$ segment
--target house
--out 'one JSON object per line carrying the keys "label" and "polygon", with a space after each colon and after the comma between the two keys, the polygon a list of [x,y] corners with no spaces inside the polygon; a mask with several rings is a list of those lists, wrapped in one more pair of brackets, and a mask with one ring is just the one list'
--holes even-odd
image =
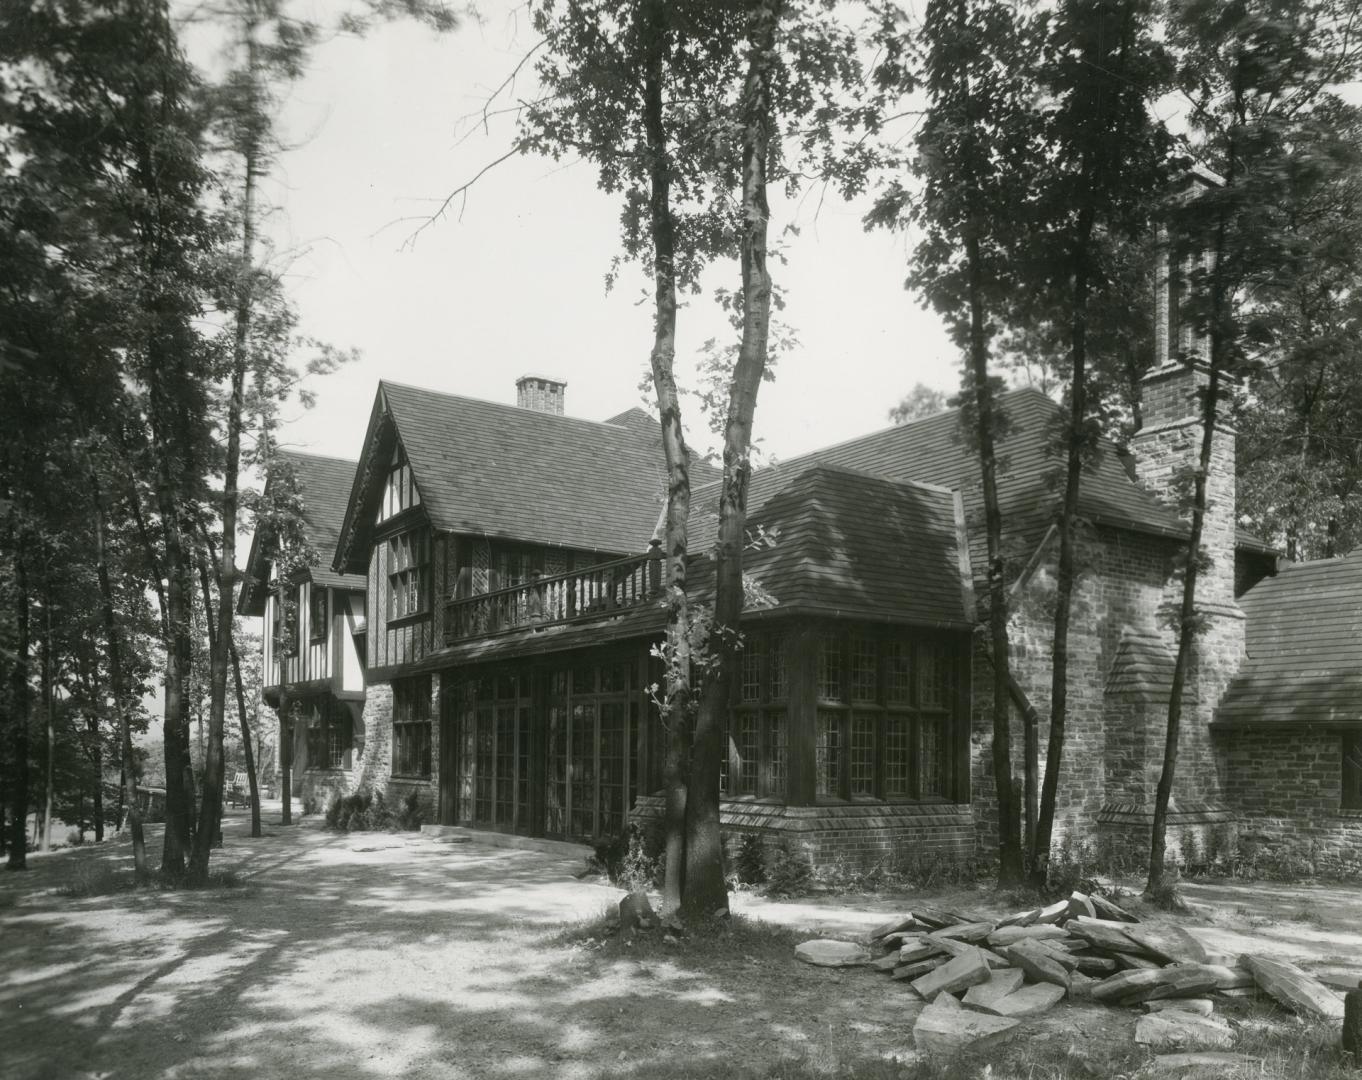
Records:
{"label": "house", "polygon": [[258,530],[252,542],[237,611],[263,618],[263,695],[267,705],[292,718],[292,743],[280,747],[280,768],[291,768],[299,797],[325,801],[330,794],[346,790],[355,753],[362,751],[365,686],[362,661],[365,631],[365,581],[363,576],[336,573],[329,566],[356,469],[355,461],[279,450],[274,456],[266,483],[265,501],[293,497],[302,505],[300,541],[307,547],[300,569],[282,576],[277,572],[278,552]]}
{"label": "house", "polygon": [[[432,821],[572,840],[608,838],[633,819],[659,818],[662,741],[651,689],[662,679],[654,648],[665,627],[658,534],[666,480],[656,422],[637,408],[600,423],[564,415],[561,380],[523,376],[515,407],[382,382],[343,494],[339,474],[303,497],[321,549],[331,528],[329,587],[365,670],[362,700],[337,666],[318,676],[277,653],[288,634],[266,634],[272,702],[327,700],[343,705],[352,725],[307,790],[380,786],[397,798],[415,791]],[[959,417],[951,411],[808,453],[754,473],[749,488],[748,608],[723,761],[721,819],[728,830],[796,841],[820,861],[913,852],[951,857],[991,848],[997,823],[991,769],[991,662],[976,635],[984,543],[977,461],[959,440]],[[1107,442],[1083,480],[1081,553],[1070,642],[1068,729],[1056,835],[1147,852],[1176,647],[1172,624],[1188,527],[1177,511],[1176,478],[1195,461],[1202,440],[1197,395],[1207,379],[1165,293],[1158,301],[1158,365],[1144,378],[1143,425],[1125,451]],[[1225,832],[1256,813],[1246,762],[1270,760],[1281,726],[1265,714],[1250,723],[1235,703],[1264,699],[1245,679],[1271,677],[1258,645],[1291,571],[1275,579],[1277,552],[1235,525],[1233,432],[1215,431],[1204,542],[1209,558],[1197,596],[1204,623],[1185,690],[1180,766],[1169,817],[1171,847]],[[1008,421],[999,486],[1009,561],[1014,674],[1027,697],[1046,718],[1056,555],[1054,438],[1062,411],[1043,394],[1026,388],[1000,397]],[[716,475],[698,464],[693,472],[692,585],[701,604],[711,587]],[[1335,712],[1317,744],[1339,772],[1326,777],[1301,763],[1326,800],[1355,800],[1356,779]],[[262,588],[250,603],[268,617],[270,598]]]}

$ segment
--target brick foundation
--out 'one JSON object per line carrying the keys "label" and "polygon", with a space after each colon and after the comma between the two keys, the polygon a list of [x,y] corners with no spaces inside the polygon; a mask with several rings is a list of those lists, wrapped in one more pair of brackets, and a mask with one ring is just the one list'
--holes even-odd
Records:
{"label": "brick foundation", "polygon": [[[889,868],[921,858],[963,860],[973,855],[975,849],[973,815],[969,805],[945,804],[884,804],[797,806],[724,800],[720,808],[721,826],[728,837],[757,833],[773,845],[786,841],[797,845],[808,854],[816,867],[842,862],[866,868],[882,862]],[[659,796],[643,796],[638,799],[632,815],[634,821],[662,823],[663,799]]]}

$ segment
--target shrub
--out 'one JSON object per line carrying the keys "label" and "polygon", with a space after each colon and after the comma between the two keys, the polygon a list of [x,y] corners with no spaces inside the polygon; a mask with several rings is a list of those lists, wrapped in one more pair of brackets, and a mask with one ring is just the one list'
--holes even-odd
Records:
{"label": "shrub", "polygon": [[664,870],[663,857],[664,842],[660,830],[655,827],[642,827],[632,822],[619,834],[595,845],[595,853],[591,861],[593,868],[605,874],[612,884],[630,891],[655,887],[661,884]]}
{"label": "shrub", "polygon": [[792,897],[807,893],[813,878],[812,860],[802,847],[786,839],[773,849],[767,870],[767,895],[774,897]]}
{"label": "shrub", "polygon": [[316,815],[321,809],[317,796],[313,793],[309,793],[302,798],[302,810],[304,815],[309,816]]}
{"label": "shrub", "polygon": [[66,838],[66,846],[81,846],[84,842],[84,837],[80,830],[73,829],[68,831]]}
{"label": "shrub", "polygon": [[402,808],[398,815],[398,825],[400,829],[410,831],[419,831],[424,821],[424,810],[420,803],[418,792],[414,790],[407,793],[402,802]]}
{"label": "shrub", "polygon": [[[373,791],[362,789],[351,795],[335,797],[328,807],[325,816],[326,827],[338,831],[350,832],[361,831],[397,831],[401,820],[388,804],[382,791]],[[408,798],[415,798],[415,792]]]}
{"label": "shrub", "polygon": [[736,857],[734,861],[738,883],[745,885],[756,885],[764,883],[767,879],[765,860],[765,845],[760,835],[753,833],[741,834],[738,843]]}

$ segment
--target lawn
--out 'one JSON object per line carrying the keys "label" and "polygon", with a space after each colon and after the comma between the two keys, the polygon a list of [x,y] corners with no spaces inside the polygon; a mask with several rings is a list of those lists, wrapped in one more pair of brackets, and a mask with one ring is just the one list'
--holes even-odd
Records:
{"label": "lawn", "polygon": [[[0,876],[0,1075],[9,1080],[196,1078],[549,1077],[978,1077],[1129,1077],[1143,1071],[1150,1055],[1132,1042],[1134,1012],[1063,1005],[1035,1021],[989,1061],[922,1062],[913,1050],[911,1026],[920,1006],[911,990],[865,971],[812,968],[792,959],[792,947],[808,934],[780,923],[835,926],[878,918],[827,900],[802,905],[746,904],[765,921],[743,916],[697,928],[676,946],[649,934],[628,940],[605,931],[618,891],[572,876],[578,865],[560,856],[472,844],[455,845],[413,834],[331,834],[309,826],[273,827],[253,842],[235,817],[214,863],[225,871],[217,888],[195,893],[125,889],[127,849],[116,843],[33,859],[32,872]],[[1332,1030],[1302,1025],[1263,1003],[1235,1002],[1223,1011],[1238,1022],[1239,1049],[1264,1058],[1262,1077],[1353,1077],[1335,1050]],[[1330,931],[1286,921],[1243,930],[1257,937]],[[878,898],[868,908],[911,907],[913,898]],[[1209,931],[1238,934],[1233,917]],[[988,908],[989,894],[980,892],[971,906]]]}

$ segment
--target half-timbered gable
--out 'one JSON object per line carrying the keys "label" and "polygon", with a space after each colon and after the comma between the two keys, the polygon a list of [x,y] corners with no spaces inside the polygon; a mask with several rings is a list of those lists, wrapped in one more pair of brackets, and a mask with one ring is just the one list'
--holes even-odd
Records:
{"label": "half-timbered gable", "polygon": [[338,775],[351,766],[356,728],[365,694],[363,656],[366,621],[364,577],[333,571],[331,562],[356,463],[342,459],[279,450],[267,481],[267,497],[278,493],[272,489],[286,484],[296,496],[302,517],[301,540],[311,552],[307,564],[287,577],[279,575],[277,554],[259,530],[253,539],[237,610],[263,618],[263,678],[265,703],[289,714],[293,739],[282,756],[300,777],[305,795],[313,788],[333,790],[344,786]]}

